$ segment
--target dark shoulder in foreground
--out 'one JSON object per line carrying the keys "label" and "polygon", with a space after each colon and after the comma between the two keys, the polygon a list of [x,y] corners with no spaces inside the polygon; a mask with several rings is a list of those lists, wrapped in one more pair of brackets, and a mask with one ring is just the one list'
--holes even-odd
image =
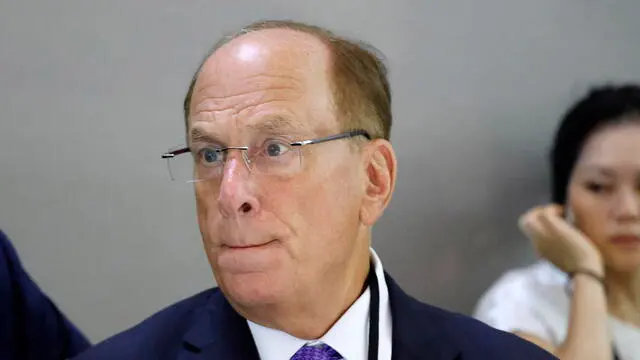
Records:
{"label": "dark shoulder in foreground", "polygon": [[448,312],[438,309],[441,313],[443,321],[443,328],[461,350],[461,355],[460,359],[505,359],[532,360],[557,359],[556,357],[536,345],[513,334],[496,329],[477,320],[463,315]]}
{"label": "dark shoulder in foreground", "polygon": [[154,314],[139,324],[104,341],[78,356],[73,360],[107,360],[118,359],[122,360],[145,359],[172,359],[182,347],[183,337],[198,315],[198,311],[204,307],[211,296],[219,292],[218,288],[205,290],[200,293],[180,301]]}
{"label": "dark shoulder in foreground", "polygon": [[393,319],[393,351],[394,359],[404,359],[479,360],[551,360],[557,358],[539,347],[515,335],[495,329],[475,319],[448,311],[423,303],[403,292],[395,282],[387,274],[387,279]]}
{"label": "dark shoulder in foreground", "polygon": [[76,355],[89,347],[90,343],[84,335],[59,309],[51,298],[36,284],[22,264],[17,252],[8,236],[0,228],[0,359],[4,360],[17,359],[35,359],[42,360],[67,358]]}

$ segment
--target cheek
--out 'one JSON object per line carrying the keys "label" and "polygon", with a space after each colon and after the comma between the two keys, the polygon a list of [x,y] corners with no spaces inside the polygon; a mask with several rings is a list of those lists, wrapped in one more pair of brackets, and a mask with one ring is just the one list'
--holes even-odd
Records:
{"label": "cheek", "polygon": [[287,187],[269,193],[270,198],[268,204],[278,204],[279,208],[273,210],[280,217],[289,218],[288,222],[305,247],[318,249],[318,247],[326,248],[332,244],[329,240],[346,231],[346,227],[354,223],[353,217],[357,215],[357,192],[354,185],[354,177],[348,167],[342,166],[326,166],[324,170],[306,174],[295,180]]}
{"label": "cheek", "polygon": [[568,200],[574,214],[577,227],[591,240],[597,244],[602,243],[606,241],[608,224],[607,207],[603,200],[583,187],[575,185],[570,186]]}
{"label": "cheek", "polygon": [[217,194],[211,186],[209,186],[205,183],[195,184],[194,190],[195,194],[196,210],[197,219],[200,231],[205,245],[210,244],[215,244],[217,240],[212,237],[216,234],[215,227],[219,220],[220,213],[217,208]]}
{"label": "cheek", "polygon": [[313,216],[312,219],[327,220],[337,217],[343,218],[354,204],[357,196],[356,181],[357,177],[352,165],[347,162],[339,164],[333,164],[330,166],[326,166],[324,171],[315,174],[313,182],[309,182],[313,188],[309,189],[310,200],[303,204]]}
{"label": "cheek", "polygon": [[266,194],[263,209],[274,214],[292,227],[294,231],[300,235],[312,228],[331,217],[334,212],[340,210],[335,208],[335,191],[329,179],[317,178],[299,178],[287,183],[278,184],[272,187],[270,191]]}

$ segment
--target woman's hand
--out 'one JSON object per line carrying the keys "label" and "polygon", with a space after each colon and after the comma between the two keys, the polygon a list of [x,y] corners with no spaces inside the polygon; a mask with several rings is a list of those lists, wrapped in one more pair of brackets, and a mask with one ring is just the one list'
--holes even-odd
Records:
{"label": "woman's hand", "polygon": [[519,221],[520,228],[530,239],[539,254],[560,269],[566,272],[571,272],[580,269],[592,271],[603,276],[604,271],[601,254],[591,241],[583,233],[562,218],[563,210],[561,206],[555,205],[549,205],[532,209],[523,215]]}

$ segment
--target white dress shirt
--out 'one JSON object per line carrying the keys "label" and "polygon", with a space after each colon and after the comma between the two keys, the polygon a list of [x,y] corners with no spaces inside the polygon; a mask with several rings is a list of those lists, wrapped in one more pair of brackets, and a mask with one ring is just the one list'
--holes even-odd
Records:
{"label": "white dress shirt", "polygon": [[[325,335],[319,339],[312,341],[302,340],[281,331],[265,327],[248,320],[249,327],[257,347],[261,360],[288,360],[305,344],[320,341],[332,347],[346,360],[367,360],[369,325],[370,290],[368,287],[363,293],[328,331]],[[373,249],[370,250],[379,286],[380,299],[379,318],[379,339],[378,360],[390,360],[392,349],[392,322],[388,290],[381,261]]]}
{"label": "white dress shirt", "polygon": [[[564,342],[568,329],[570,309],[570,299],[565,290],[567,282],[567,275],[547,261],[541,261],[529,267],[511,270],[501,277],[482,297],[478,304],[474,316],[487,324],[504,331],[513,332],[517,331],[532,334],[542,339],[557,347]],[[640,328],[623,322],[609,315],[609,328],[612,339],[621,360],[640,360]]]}

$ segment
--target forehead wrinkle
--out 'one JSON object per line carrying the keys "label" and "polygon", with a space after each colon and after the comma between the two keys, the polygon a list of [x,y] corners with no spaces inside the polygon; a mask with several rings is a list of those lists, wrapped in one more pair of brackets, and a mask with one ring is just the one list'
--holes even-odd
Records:
{"label": "forehead wrinkle", "polygon": [[[208,79],[210,81],[200,81],[200,77],[193,93],[194,98],[204,92],[208,91],[212,92],[205,97],[215,99],[223,98],[227,98],[244,95],[253,91],[267,90],[276,89],[301,89],[304,82],[302,76],[298,77],[293,75],[281,74],[257,73],[259,74],[251,74],[241,77],[243,81],[249,85],[249,90],[243,91],[232,92],[224,94],[216,95],[215,92],[220,89],[224,93],[224,86],[220,80]],[[207,77],[215,78],[214,73]],[[274,80],[273,84],[269,84],[269,80]],[[233,79],[224,79],[228,81]]]}
{"label": "forehead wrinkle", "polygon": [[274,88],[273,91],[263,93],[259,96],[255,97],[248,96],[255,92],[249,92],[242,94],[249,97],[246,99],[237,99],[242,95],[236,95],[232,98],[221,97],[217,98],[206,98],[196,103],[192,110],[193,117],[205,113],[221,111],[233,109],[235,114],[239,115],[243,112],[250,110],[250,108],[277,102],[283,102],[300,96],[293,97],[283,93],[293,92],[294,94],[298,93],[292,89],[284,87],[279,88]]}
{"label": "forehead wrinkle", "polygon": [[303,129],[305,127],[303,123],[294,118],[277,114],[272,114],[261,117],[265,120],[260,120],[254,123],[247,124],[247,128],[255,132],[265,132],[270,133]]}
{"label": "forehead wrinkle", "polygon": [[[261,75],[249,76],[244,80],[250,84],[242,91],[233,92],[225,94],[223,89],[219,89],[220,85],[214,84],[198,89],[200,93],[208,92],[202,96],[198,95],[194,96],[192,103],[192,112],[194,115],[206,111],[216,111],[233,107],[237,111],[243,108],[259,105],[263,103],[281,100],[297,99],[303,95],[303,81],[292,76],[280,75]],[[260,96],[252,97],[251,95],[261,92]],[[271,79],[278,79],[270,84],[268,83]],[[232,106],[227,103],[237,103]],[[241,99],[244,97],[248,99]]]}
{"label": "forehead wrinkle", "polygon": [[[233,121],[234,125],[241,129],[247,130],[251,133],[258,134],[266,134],[293,135],[309,127],[294,116],[284,113],[267,113],[259,116],[246,117],[246,121]],[[212,115],[211,121],[205,121],[206,127],[194,125],[189,133],[190,141],[216,142],[221,140],[219,138],[224,136],[225,132],[223,128],[216,126],[216,120]],[[241,126],[242,122],[246,125]]]}

